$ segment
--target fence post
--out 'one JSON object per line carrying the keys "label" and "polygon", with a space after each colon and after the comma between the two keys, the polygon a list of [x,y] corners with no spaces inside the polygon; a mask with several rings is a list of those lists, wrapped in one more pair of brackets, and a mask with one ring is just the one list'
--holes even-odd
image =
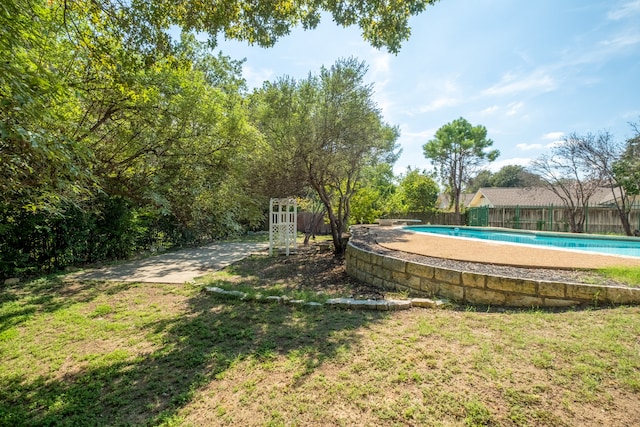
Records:
{"label": "fence post", "polygon": [[589,214],[588,209],[589,205],[588,202],[585,206],[585,228],[584,232],[587,233],[588,233],[589,225]]}

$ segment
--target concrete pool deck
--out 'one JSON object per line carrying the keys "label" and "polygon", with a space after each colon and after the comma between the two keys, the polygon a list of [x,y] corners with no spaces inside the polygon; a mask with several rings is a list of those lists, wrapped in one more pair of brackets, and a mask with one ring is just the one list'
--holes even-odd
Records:
{"label": "concrete pool deck", "polygon": [[537,248],[525,245],[488,241],[479,241],[411,232],[405,230],[400,227],[384,227],[373,225],[369,227],[372,233],[376,234],[376,240],[379,245],[385,248],[419,255],[456,260],[523,267],[570,269],[590,269],[617,266],[640,266],[640,258],[593,254],[584,252],[556,249]]}

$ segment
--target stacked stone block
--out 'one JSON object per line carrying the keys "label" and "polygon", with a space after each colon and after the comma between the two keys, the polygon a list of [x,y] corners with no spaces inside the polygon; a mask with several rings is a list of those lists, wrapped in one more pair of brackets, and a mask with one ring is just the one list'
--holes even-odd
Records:
{"label": "stacked stone block", "polygon": [[555,282],[514,278],[455,270],[427,265],[377,253],[359,247],[352,237],[346,252],[346,268],[348,274],[362,281],[382,289],[407,292],[412,295],[445,298],[462,303],[516,307],[565,307],[588,304],[640,304],[640,289],[632,288]]}

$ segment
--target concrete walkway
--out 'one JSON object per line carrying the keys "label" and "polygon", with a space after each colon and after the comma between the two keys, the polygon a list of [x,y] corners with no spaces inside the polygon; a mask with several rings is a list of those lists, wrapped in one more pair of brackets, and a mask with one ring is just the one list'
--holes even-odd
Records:
{"label": "concrete walkway", "polygon": [[183,283],[198,277],[221,269],[252,254],[268,250],[268,243],[217,243],[197,248],[181,250],[130,262],[98,269],[86,270],[68,275],[68,278],[80,280],[100,280],[130,282],[163,283]]}

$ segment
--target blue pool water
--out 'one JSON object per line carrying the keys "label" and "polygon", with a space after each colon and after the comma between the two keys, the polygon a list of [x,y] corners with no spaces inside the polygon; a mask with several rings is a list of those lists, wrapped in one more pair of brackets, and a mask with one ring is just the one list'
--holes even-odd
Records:
{"label": "blue pool water", "polygon": [[544,246],[598,253],[640,257],[640,239],[628,237],[601,237],[592,235],[556,234],[520,231],[448,226],[409,226],[404,229],[416,232],[476,239],[488,240]]}

